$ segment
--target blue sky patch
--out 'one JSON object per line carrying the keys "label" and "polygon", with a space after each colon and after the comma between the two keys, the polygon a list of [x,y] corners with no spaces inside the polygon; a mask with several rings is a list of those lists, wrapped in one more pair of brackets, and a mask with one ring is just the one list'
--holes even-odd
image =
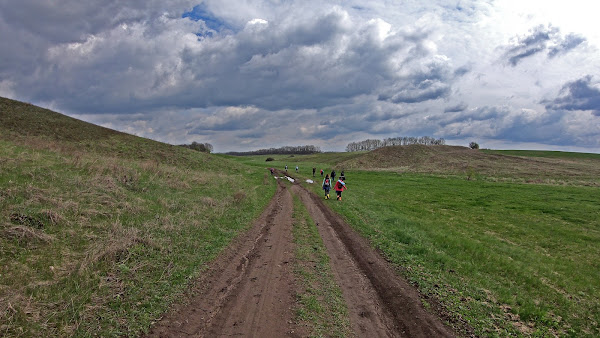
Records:
{"label": "blue sky patch", "polygon": [[226,29],[231,29],[232,27],[228,25],[225,21],[221,19],[216,16],[207,8],[206,4],[203,3],[196,6],[190,11],[183,13],[182,18],[188,18],[194,21],[203,21],[209,29],[220,32]]}

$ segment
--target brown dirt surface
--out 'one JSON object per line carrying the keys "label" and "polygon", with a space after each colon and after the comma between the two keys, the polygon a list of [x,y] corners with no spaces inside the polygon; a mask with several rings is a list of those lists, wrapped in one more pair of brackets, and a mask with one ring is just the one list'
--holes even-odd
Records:
{"label": "brown dirt surface", "polygon": [[270,337],[295,336],[292,313],[294,298],[296,293],[290,264],[293,258],[292,229],[292,219],[293,203],[291,195],[283,183],[280,183],[274,198],[250,230],[240,237],[221,255],[217,259],[192,290],[193,295],[187,304],[178,306],[162,318],[151,331],[148,337],[202,337],[225,336]]}
{"label": "brown dirt surface", "polygon": [[292,216],[293,202],[290,191],[299,197],[317,226],[329,256],[336,283],[340,286],[349,311],[351,325],[356,337],[449,337],[455,335],[439,318],[424,309],[418,291],[395,273],[393,267],[347,224],[324,204],[321,199],[298,184],[290,185],[279,180],[275,197],[251,229],[237,239],[224,253],[220,255],[191,291],[191,296],[185,304],[179,304],[155,324],[148,337],[184,337],[241,336],[262,337],[305,336],[309,335],[294,317],[295,301],[297,293],[293,271],[294,251],[292,233],[293,220]]}

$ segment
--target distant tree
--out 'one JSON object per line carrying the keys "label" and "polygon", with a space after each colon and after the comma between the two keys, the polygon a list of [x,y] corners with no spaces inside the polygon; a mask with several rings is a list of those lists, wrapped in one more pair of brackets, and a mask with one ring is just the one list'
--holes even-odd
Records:
{"label": "distant tree", "polygon": [[183,144],[185,145],[180,145],[183,147],[202,152],[211,153],[213,150],[213,146],[209,143],[199,143],[194,141],[189,145]]}
{"label": "distant tree", "polygon": [[229,152],[225,154],[237,156],[255,155],[278,154],[285,154],[289,155],[296,154],[309,154],[320,153],[321,151],[319,147],[312,145],[307,145],[303,146],[286,146],[279,148],[260,149],[258,150],[246,152]]}
{"label": "distant tree", "polygon": [[470,142],[469,145],[470,148],[473,149],[479,149],[479,147],[478,143],[474,142]]}
{"label": "distant tree", "polygon": [[436,145],[445,145],[445,141],[443,138],[437,139],[431,138],[433,137],[424,136],[422,137],[400,137],[388,138],[383,140],[369,139],[363,141],[357,142],[353,142],[349,143],[346,147],[346,152],[359,151],[369,151],[388,146],[398,146],[418,144],[423,145],[431,146]]}

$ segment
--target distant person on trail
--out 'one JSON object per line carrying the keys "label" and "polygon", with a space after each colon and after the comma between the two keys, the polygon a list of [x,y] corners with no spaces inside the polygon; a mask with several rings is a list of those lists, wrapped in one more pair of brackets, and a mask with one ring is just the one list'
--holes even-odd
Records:
{"label": "distant person on trail", "polygon": [[344,178],[340,178],[336,183],[334,187],[335,190],[337,195],[337,200],[341,201],[342,199],[342,194],[343,190],[346,190],[347,188],[344,182]]}
{"label": "distant person on trail", "polygon": [[322,177],[323,177],[324,172],[322,168],[320,171],[321,178]]}
{"label": "distant person on trail", "polygon": [[332,170],[331,174],[330,176],[332,181],[336,180],[335,179],[336,174],[335,170]]}
{"label": "distant person on trail", "polygon": [[298,173],[299,168],[297,165],[295,168],[296,173]]}
{"label": "distant person on trail", "polygon": [[329,199],[330,198],[329,193],[330,195],[331,184],[331,180],[328,174],[327,174],[324,179],[322,184],[322,188],[325,192],[325,199]]}
{"label": "distant person on trail", "polygon": [[272,176],[274,173],[274,168],[269,168],[269,169],[271,173]]}
{"label": "distant person on trail", "polygon": [[312,169],[313,177],[315,177],[316,168],[314,166]]}
{"label": "distant person on trail", "polygon": [[340,174],[340,179],[343,179],[345,182],[345,175],[343,169]]}
{"label": "distant person on trail", "polygon": [[285,170],[287,173],[288,168],[287,164],[286,166],[285,164]]}

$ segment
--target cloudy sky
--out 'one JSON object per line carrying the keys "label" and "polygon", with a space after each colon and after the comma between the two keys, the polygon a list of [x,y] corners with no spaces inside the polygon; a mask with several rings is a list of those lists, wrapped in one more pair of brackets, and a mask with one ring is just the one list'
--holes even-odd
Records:
{"label": "cloudy sky", "polygon": [[597,19],[600,3],[588,0],[551,1],[543,0],[374,0],[364,1],[220,0],[93,0],[0,0],[0,96],[33,103],[93,123],[172,144],[210,142],[217,152],[253,150],[262,148],[311,144],[327,151],[342,151],[349,142],[400,136],[429,136],[446,139],[447,144],[466,145],[473,140],[488,149],[539,149],[600,152],[600,32]]}

